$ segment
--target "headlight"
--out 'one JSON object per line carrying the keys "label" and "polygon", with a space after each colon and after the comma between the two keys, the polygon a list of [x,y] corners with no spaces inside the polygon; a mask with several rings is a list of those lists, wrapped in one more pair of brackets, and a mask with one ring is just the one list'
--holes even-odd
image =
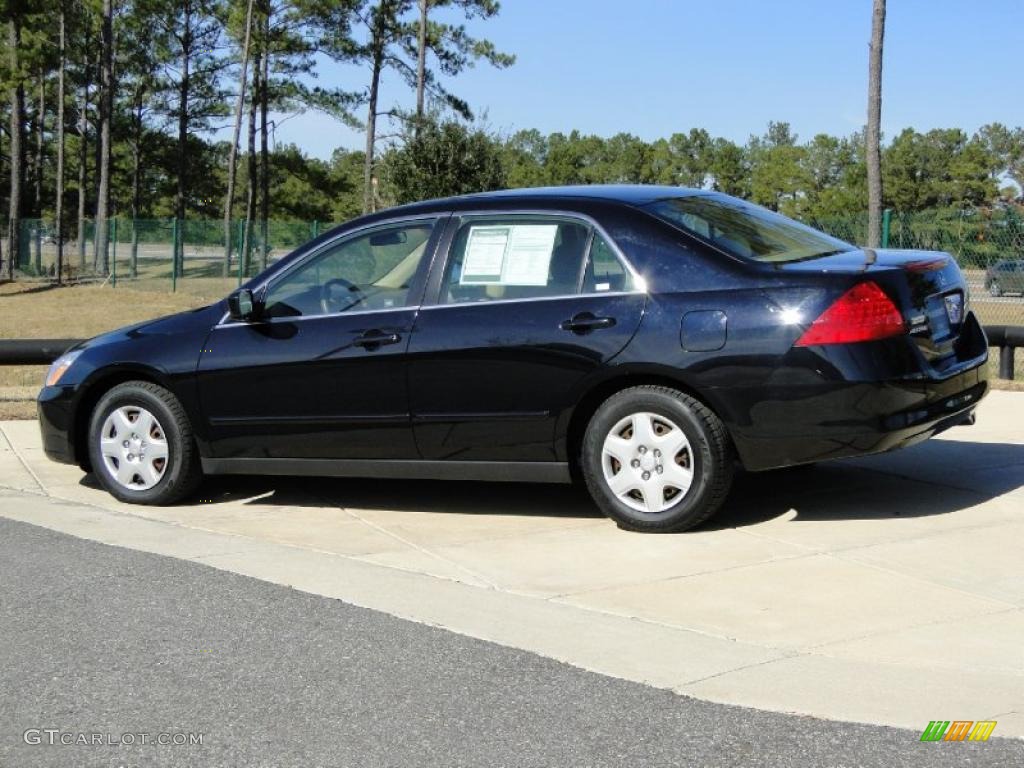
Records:
{"label": "headlight", "polygon": [[63,376],[82,352],[82,350],[75,350],[62,355],[52,363],[47,374],[45,384],[47,386],[56,386]]}

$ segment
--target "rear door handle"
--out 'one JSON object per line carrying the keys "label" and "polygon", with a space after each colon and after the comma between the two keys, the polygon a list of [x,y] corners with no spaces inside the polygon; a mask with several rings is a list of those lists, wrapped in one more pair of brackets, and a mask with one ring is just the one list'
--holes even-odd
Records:
{"label": "rear door handle", "polygon": [[373,329],[365,332],[353,341],[353,345],[369,349],[375,349],[384,345],[395,344],[401,342],[401,336],[397,333],[386,333],[377,329]]}
{"label": "rear door handle", "polygon": [[610,328],[616,324],[615,318],[611,317],[600,317],[588,312],[583,312],[575,315],[570,319],[562,322],[559,327],[563,330],[570,331],[579,334],[587,333],[594,330]]}

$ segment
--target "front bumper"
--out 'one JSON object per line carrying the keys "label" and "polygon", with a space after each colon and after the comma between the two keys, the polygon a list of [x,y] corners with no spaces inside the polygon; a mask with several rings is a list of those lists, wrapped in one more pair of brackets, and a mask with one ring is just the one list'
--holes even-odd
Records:
{"label": "front bumper", "polygon": [[75,451],[74,394],[75,387],[54,386],[42,388],[37,398],[37,409],[42,439],[43,449],[48,458],[60,463],[77,464],[81,462]]}

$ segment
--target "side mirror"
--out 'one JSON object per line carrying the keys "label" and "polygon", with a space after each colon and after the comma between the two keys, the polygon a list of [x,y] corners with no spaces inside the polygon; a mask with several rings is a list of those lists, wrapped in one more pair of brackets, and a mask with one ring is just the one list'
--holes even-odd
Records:
{"label": "side mirror", "polygon": [[232,320],[241,321],[250,321],[258,319],[259,313],[259,304],[250,289],[241,289],[228,296],[228,305],[229,315]]}

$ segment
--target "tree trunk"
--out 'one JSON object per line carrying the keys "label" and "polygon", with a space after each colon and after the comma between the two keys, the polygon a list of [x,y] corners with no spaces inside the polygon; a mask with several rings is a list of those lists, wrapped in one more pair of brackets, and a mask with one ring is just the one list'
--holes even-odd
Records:
{"label": "tree trunk", "polygon": [[261,241],[260,245],[261,261],[261,269],[267,269],[269,248],[268,237],[268,225],[270,202],[270,168],[268,146],[269,77],[270,42],[270,3],[267,4],[264,15],[264,55],[261,62],[263,68],[260,85],[260,133],[261,141],[259,169],[260,173],[260,223]]}
{"label": "tree trunk", "polygon": [[109,274],[108,221],[110,213],[111,130],[113,106],[113,53],[112,0],[103,0],[101,34],[100,92],[99,104],[100,128],[100,157],[96,212],[96,254],[94,268],[99,274],[105,275]]}
{"label": "tree trunk", "polygon": [[23,135],[24,91],[19,72],[19,50],[21,42],[21,26],[17,13],[13,13],[8,23],[8,41],[11,71],[16,83],[10,91],[10,124],[9,128],[10,182],[7,264],[7,278],[14,280],[16,267],[20,260],[21,246],[20,242],[22,177],[24,168]]}
{"label": "tree trunk", "polygon": [[238,95],[235,106],[233,134],[228,163],[228,174],[224,213],[224,255],[223,274],[226,278],[230,271],[232,248],[231,215],[234,201],[237,159],[237,154],[246,89],[248,81],[247,73],[251,35],[253,0],[248,0],[242,53]]}
{"label": "tree trunk", "polygon": [[184,222],[186,210],[187,179],[188,173],[188,136],[191,56],[192,50],[192,9],[191,0],[185,0],[183,4],[183,18],[184,24],[181,43],[181,80],[179,84],[178,109],[177,166],[178,173],[175,206],[175,217],[178,221],[179,230],[173,257],[173,268],[175,276],[183,273],[184,237]]}
{"label": "tree trunk", "polygon": [[394,20],[395,7],[391,0],[382,0],[374,11],[370,30],[371,62],[371,80],[369,92],[366,128],[366,139],[363,175],[364,187],[363,213],[369,213],[375,209],[375,195],[374,162],[376,131],[376,124],[380,79],[388,43],[388,28]]}
{"label": "tree trunk", "polygon": [[867,243],[870,248],[878,248],[881,243],[882,191],[880,137],[882,65],[885,15],[885,0],[873,0],[872,29],[869,62],[869,80],[868,117],[865,135],[868,191],[868,232]]}
{"label": "tree trunk", "polygon": [[250,101],[248,120],[248,135],[247,192],[245,222],[241,255],[243,275],[248,275],[252,250],[252,222],[254,214],[257,181],[256,156],[256,127],[257,95],[259,91],[262,70],[261,55],[257,53],[252,76],[252,97]]}
{"label": "tree trunk", "polygon": [[42,225],[43,213],[42,196],[45,119],[45,79],[43,73],[40,69],[38,84],[38,98],[36,136],[36,149],[34,161],[35,190],[34,209],[34,215],[38,220],[34,237],[34,272],[37,277],[42,275]]}
{"label": "tree trunk", "polygon": [[417,78],[416,103],[416,111],[417,123],[415,130],[418,135],[424,115],[426,63],[426,47],[429,0],[419,0],[419,9],[420,15],[418,33]]}
{"label": "tree trunk", "polygon": [[98,230],[97,210],[99,203],[97,196],[100,170],[102,163],[102,143],[100,139],[100,126],[103,95],[101,81],[102,55],[101,52],[96,58],[93,66],[94,72],[89,75],[96,85],[95,92],[95,113],[94,122],[95,140],[92,147],[93,153],[93,182],[96,186],[92,199],[93,227],[92,250],[92,265],[95,272],[99,254],[97,238]]}
{"label": "tree trunk", "polygon": [[375,137],[379,84],[383,58],[382,54],[374,53],[367,115],[365,153],[363,178],[364,186],[363,213],[371,213],[375,207],[374,184],[373,172],[374,168]]}
{"label": "tree trunk", "polygon": [[79,117],[79,135],[80,139],[77,205],[77,243],[79,259],[79,274],[84,273],[86,267],[85,226],[86,193],[87,173],[88,147],[87,137],[89,96],[89,62],[87,54],[84,60],[84,70],[86,74],[86,79],[83,85]]}
{"label": "tree trunk", "polygon": [[136,99],[133,111],[132,173],[132,190],[131,207],[132,227],[130,259],[130,274],[134,279],[138,275],[138,219],[140,211],[141,187],[141,158],[143,95],[141,89],[136,94]]}
{"label": "tree trunk", "polygon": [[64,237],[63,232],[64,164],[65,140],[65,80],[66,58],[66,37],[64,1],[61,0],[59,14],[59,48],[57,110],[57,150],[55,204],[55,225],[56,257],[55,270],[58,283],[62,281]]}

